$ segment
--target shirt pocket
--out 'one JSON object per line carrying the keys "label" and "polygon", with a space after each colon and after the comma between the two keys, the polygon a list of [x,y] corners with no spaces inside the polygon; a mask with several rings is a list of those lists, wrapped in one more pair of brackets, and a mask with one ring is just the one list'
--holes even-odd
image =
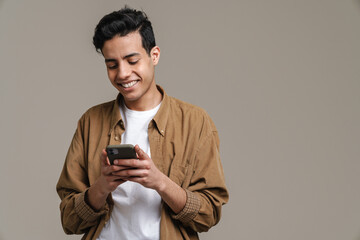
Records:
{"label": "shirt pocket", "polygon": [[191,177],[193,173],[193,167],[190,165],[189,164],[185,165],[179,165],[175,164],[171,166],[169,177],[172,180],[177,184],[183,188],[185,189],[188,188],[190,183]]}

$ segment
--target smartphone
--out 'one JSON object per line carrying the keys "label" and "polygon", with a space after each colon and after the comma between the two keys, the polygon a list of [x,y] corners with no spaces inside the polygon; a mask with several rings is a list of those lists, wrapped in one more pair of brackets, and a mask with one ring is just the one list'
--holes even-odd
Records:
{"label": "smartphone", "polygon": [[137,159],[137,157],[134,146],[131,144],[121,144],[119,145],[108,145],[106,148],[107,155],[109,159],[111,165],[113,165],[114,160],[117,159]]}

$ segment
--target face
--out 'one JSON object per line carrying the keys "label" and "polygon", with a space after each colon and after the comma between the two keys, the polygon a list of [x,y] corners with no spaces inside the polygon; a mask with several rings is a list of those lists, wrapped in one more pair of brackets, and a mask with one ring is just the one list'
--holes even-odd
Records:
{"label": "face", "polygon": [[125,36],[116,36],[111,39],[106,41],[103,46],[102,51],[107,69],[108,76],[112,84],[123,96],[126,104],[130,108],[136,108],[136,105],[142,105],[153,101],[159,93],[156,87],[154,76],[155,66],[158,63],[160,55],[160,50],[157,46],[152,49],[149,56],[142,45],[141,35],[136,31]]}

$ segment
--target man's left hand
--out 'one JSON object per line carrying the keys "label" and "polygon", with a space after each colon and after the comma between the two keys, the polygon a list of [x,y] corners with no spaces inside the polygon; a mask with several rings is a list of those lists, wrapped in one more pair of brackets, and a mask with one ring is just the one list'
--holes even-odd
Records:
{"label": "man's left hand", "polygon": [[120,177],[125,180],[136,182],[144,186],[144,187],[151,188],[158,191],[163,187],[164,179],[165,175],[159,170],[157,168],[151,158],[136,144],[135,149],[139,159],[118,159],[114,161],[114,165],[117,165],[125,167],[129,169],[120,170],[112,174]]}

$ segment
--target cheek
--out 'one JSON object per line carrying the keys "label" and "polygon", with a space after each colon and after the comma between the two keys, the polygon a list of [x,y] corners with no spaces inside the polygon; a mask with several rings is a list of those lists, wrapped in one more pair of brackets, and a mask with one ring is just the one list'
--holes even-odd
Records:
{"label": "cheek", "polygon": [[142,66],[138,68],[138,73],[144,78],[148,79],[153,77],[153,66],[150,64],[148,64],[144,65],[146,64],[142,65]]}
{"label": "cheek", "polygon": [[109,71],[108,69],[107,73],[108,77],[111,82],[114,82],[115,80],[116,73],[115,75],[114,71]]}

